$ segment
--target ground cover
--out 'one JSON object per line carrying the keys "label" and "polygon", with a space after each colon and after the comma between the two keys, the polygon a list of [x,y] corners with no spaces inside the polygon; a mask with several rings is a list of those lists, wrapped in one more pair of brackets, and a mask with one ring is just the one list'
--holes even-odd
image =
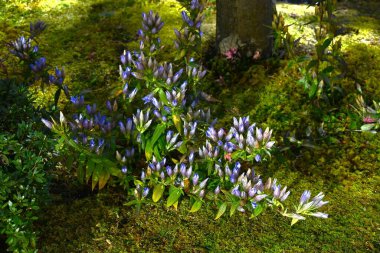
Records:
{"label": "ground cover", "polygon": [[[346,93],[339,106],[332,108],[316,107],[308,101],[302,87],[297,82],[299,75],[296,65],[290,66],[288,61],[280,61],[275,69],[268,63],[251,65],[244,73],[233,73],[233,82],[223,83],[210,73],[209,82],[204,85],[208,93],[222,101],[214,103],[213,108],[221,122],[230,122],[234,115],[250,115],[254,121],[273,128],[279,151],[265,164],[258,166],[257,170],[261,175],[276,177],[282,183],[300,191],[288,198],[295,198],[305,189],[326,192],[329,203],[324,211],[330,214],[330,219],[309,219],[290,228],[287,218],[270,211],[251,221],[245,214],[236,214],[231,218],[225,217],[214,221],[215,211],[210,206],[193,215],[188,213],[189,207],[186,202],[181,204],[178,211],[168,210],[160,204],[147,204],[138,215],[133,208],[123,206],[126,200],[124,192],[111,188],[104,189],[99,193],[93,193],[85,186],[79,186],[73,178],[61,179],[65,175],[59,167],[53,174],[59,178],[53,181],[51,203],[45,207],[36,226],[40,233],[39,246],[42,252],[99,252],[303,252],[375,252],[380,250],[380,195],[380,140],[377,134],[354,131],[352,125],[357,121],[350,105],[354,103],[356,84],[360,84],[364,94],[369,98],[379,100],[380,56],[380,24],[376,14],[380,7],[375,1],[357,4],[345,3],[338,6],[337,18],[348,33],[341,36],[343,43],[343,51],[348,64],[348,76],[341,81]],[[151,9],[159,11],[166,23],[163,40],[170,40],[171,29],[177,25],[179,5],[174,1],[162,1],[158,3],[142,5],[136,1],[60,1],[54,6],[42,1],[33,8],[17,5],[0,14],[0,41],[12,40],[33,21],[41,18],[50,26],[40,40],[48,59],[54,65],[65,66],[71,91],[85,93],[92,99],[104,96],[111,91],[117,80],[118,60],[123,49],[136,47],[135,33],[140,24],[140,12]],[[308,53],[313,42],[311,26],[304,26],[301,31],[298,25],[308,21],[312,10],[303,5],[278,4],[277,10],[285,13],[286,23],[293,23],[290,32],[301,38],[302,49]],[[214,22],[211,13],[206,22],[206,33],[213,31]],[[48,92],[40,95],[39,103],[44,103],[52,97]],[[285,141],[292,133],[298,142],[289,144]],[[322,126],[325,136],[317,135]],[[313,133],[307,137],[306,129]]]}

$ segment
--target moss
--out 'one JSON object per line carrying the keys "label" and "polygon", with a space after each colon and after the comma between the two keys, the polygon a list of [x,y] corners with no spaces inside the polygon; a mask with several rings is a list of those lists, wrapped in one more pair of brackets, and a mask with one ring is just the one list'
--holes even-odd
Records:
{"label": "moss", "polygon": [[[311,252],[323,252],[362,251],[379,249],[376,243],[376,231],[380,224],[372,219],[379,211],[379,197],[371,193],[379,187],[379,177],[364,181],[360,180],[345,188],[339,187],[329,193],[327,199],[331,202],[326,211],[332,215],[328,220],[309,219],[290,228],[289,220],[269,210],[257,219],[250,220],[243,214],[234,215],[232,218],[224,217],[217,221],[213,219],[216,210],[210,207],[202,208],[199,212],[194,214],[188,213],[188,206],[187,201],[182,202],[178,211],[167,210],[161,205],[146,205],[138,215],[133,209],[116,205],[111,199],[118,199],[118,195],[108,192],[92,197],[50,207],[42,218],[43,230],[42,251],[47,252],[59,252],[63,248],[72,252],[179,252],[210,252],[302,252],[306,249]],[[289,184],[292,188],[303,189],[310,189],[316,194],[318,190],[327,190],[328,183],[315,179],[305,179],[299,172],[291,172],[279,171],[274,175],[285,184]],[[290,201],[297,201],[296,196],[292,196]],[[298,195],[302,193],[298,189],[294,194]]]}
{"label": "moss", "polygon": [[[182,203],[178,211],[168,210],[160,204],[147,204],[138,215],[132,208],[123,206],[126,200],[123,192],[116,192],[111,188],[99,194],[78,198],[72,196],[61,201],[66,189],[60,189],[60,195],[47,206],[36,227],[41,231],[39,241],[42,252],[102,252],[312,252],[351,252],[380,251],[380,245],[378,241],[380,202],[378,191],[380,179],[380,142],[376,135],[351,131],[359,124],[350,106],[353,101],[356,87],[352,77],[362,82],[363,93],[370,99],[379,100],[380,60],[378,21],[375,16],[376,2],[371,2],[367,11],[364,5],[356,11],[349,5],[342,5],[336,17],[345,25],[359,30],[359,34],[342,37],[349,76],[340,82],[346,92],[336,108],[310,103],[302,87],[297,83],[299,73],[296,65],[281,60],[274,68],[269,61],[246,67],[246,71],[231,74],[231,82],[224,84],[214,82],[214,77],[209,77],[207,92],[224,101],[214,106],[221,125],[229,124],[233,116],[248,115],[261,126],[271,126],[279,149],[272,159],[256,168],[264,177],[272,176],[278,178],[282,185],[288,185],[294,190],[288,201],[296,204],[303,189],[309,189],[315,194],[322,190],[330,202],[323,211],[330,214],[331,218],[324,220],[311,218],[290,228],[288,219],[270,210],[257,219],[249,220],[244,213],[214,221],[216,210],[211,206],[205,206],[198,213],[190,214],[187,199]],[[32,9],[21,9],[17,6],[9,7],[7,12],[0,8],[0,40],[7,41],[14,39],[20,30],[27,29],[30,21],[41,19],[47,22],[49,27],[41,38],[41,48],[52,66],[66,66],[67,81],[73,93],[82,92],[90,99],[105,99],[119,83],[117,72],[118,60],[122,50],[135,48],[135,33],[140,25],[141,11],[152,9],[159,12],[166,24],[162,34],[163,43],[170,44],[173,37],[172,28],[178,26],[180,19],[178,12],[181,7],[174,1],[163,1],[149,5],[139,5],[137,1],[126,0],[116,1],[97,0],[89,1],[41,1]],[[296,37],[304,37],[301,41],[304,45],[312,43],[313,26],[305,26],[301,30],[299,25],[308,21],[313,10],[305,5],[278,4],[278,10],[285,13],[287,24],[295,23],[289,28]],[[285,136],[294,132],[297,138],[309,147],[287,143]],[[208,15],[205,29],[211,34],[215,27],[215,18]],[[45,94],[39,93],[39,103],[48,103],[50,93],[48,88]],[[323,122],[327,137],[321,136],[316,133]],[[304,131],[309,125],[314,132],[309,138]],[[169,59],[171,54],[168,47],[167,52]]]}

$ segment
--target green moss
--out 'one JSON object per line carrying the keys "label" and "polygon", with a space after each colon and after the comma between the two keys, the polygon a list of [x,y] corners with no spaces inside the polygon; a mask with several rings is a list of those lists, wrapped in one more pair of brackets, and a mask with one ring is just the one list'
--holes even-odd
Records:
{"label": "green moss", "polygon": [[[356,88],[352,76],[362,82],[362,90],[367,98],[379,100],[380,61],[379,36],[379,24],[374,11],[365,16],[362,12],[374,10],[379,3],[371,2],[368,9],[362,8],[356,10],[343,4],[336,16],[345,25],[359,30],[359,34],[352,34],[342,37],[345,58],[348,64],[348,77],[340,82],[346,93],[339,105],[333,108],[310,103],[302,87],[297,82],[299,75],[296,65],[288,67],[289,62],[279,62],[275,68],[268,62],[247,67],[248,71],[231,74],[231,83],[214,83],[214,77],[209,77],[207,92],[224,101],[215,105],[214,110],[220,119],[220,125],[229,124],[233,116],[248,115],[261,126],[269,126],[274,129],[274,137],[279,148],[290,148],[276,153],[270,161],[255,168],[265,177],[272,176],[293,189],[289,202],[297,203],[302,190],[309,189],[315,194],[322,190],[330,202],[323,211],[330,214],[331,218],[324,220],[311,218],[292,227],[289,220],[270,210],[257,219],[249,220],[244,213],[214,221],[216,210],[211,206],[206,206],[198,213],[190,214],[187,199],[182,203],[178,211],[165,209],[161,204],[144,206],[139,214],[129,207],[122,206],[126,199],[123,192],[113,192],[111,188],[99,194],[78,199],[72,196],[67,199],[53,199],[52,204],[44,209],[44,213],[36,227],[41,231],[40,246],[42,252],[99,252],[306,252],[351,252],[380,251],[378,239],[379,231],[380,195],[376,194],[380,185],[380,143],[377,135],[352,131],[351,124],[359,124],[351,109]],[[100,0],[84,1],[41,1],[34,9],[8,6],[7,13],[0,7],[0,41],[12,41],[22,29],[28,29],[29,22],[40,18],[50,25],[41,38],[41,48],[52,66],[65,66],[68,84],[73,93],[82,92],[90,99],[103,99],[111,93],[113,87],[120,85],[118,78],[118,59],[123,49],[132,49],[136,47],[135,34],[140,25],[141,11],[152,9],[159,12],[166,24],[161,36],[164,43],[170,44],[173,37],[172,28],[178,27],[180,6],[174,1],[163,1],[149,5],[140,5],[131,0],[111,1]],[[313,30],[311,25],[300,29],[299,25],[308,21],[313,10],[305,5],[278,4],[278,10],[285,13],[287,24],[295,23],[289,29],[297,37],[303,37],[301,43],[311,46]],[[296,137],[305,143],[312,144],[313,148],[286,143],[284,136],[296,131]],[[215,18],[208,15],[205,28],[210,35],[215,29]],[[39,103],[47,103],[50,93],[48,88],[45,94],[39,93]],[[318,135],[317,130],[323,122],[327,137]],[[309,139],[304,132],[309,125],[314,131]],[[66,193],[64,187],[60,192],[60,197]],[[168,58],[173,53],[167,48]]]}

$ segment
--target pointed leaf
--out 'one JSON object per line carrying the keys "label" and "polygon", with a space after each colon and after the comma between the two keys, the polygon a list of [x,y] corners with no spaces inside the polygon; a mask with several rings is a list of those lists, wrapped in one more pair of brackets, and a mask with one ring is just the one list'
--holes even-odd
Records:
{"label": "pointed leaf", "polygon": [[178,203],[180,202],[176,201],[173,205],[174,208],[177,212],[178,208]]}
{"label": "pointed leaf", "polygon": [[298,219],[293,218],[291,222],[291,226],[292,226],[300,220]]}
{"label": "pointed leaf", "polygon": [[99,170],[98,166],[102,166],[100,165],[96,165],[92,174],[92,190],[94,190],[96,186],[99,181]]}
{"label": "pointed leaf", "polygon": [[220,207],[219,208],[218,212],[215,218],[215,220],[219,219],[225,212],[227,207],[227,203],[222,203]]}
{"label": "pointed leaf", "polygon": [[110,174],[108,170],[104,167],[103,167],[99,174],[99,190],[100,190],[105,186],[108,181],[110,177]]}
{"label": "pointed leaf", "polygon": [[375,124],[365,124],[361,126],[361,130],[364,131],[369,131],[374,128]]}
{"label": "pointed leaf", "polygon": [[179,133],[182,133],[182,121],[179,115],[173,114],[172,119],[173,117],[173,122],[176,128]]}
{"label": "pointed leaf", "polygon": [[180,189],[172,187],[171,191],[167,200],[166,207],[170,207],[171,206],[176,202],[177,202],[181,195],[182,195],[182,191]]}
{"label": "pointed leaf", "polygon": [[259,215],[263,212],[264,209],[262,205],[260,204],[259,203],[255,209],[254,208],[253,214],[255,217]]}
{"label": "pointed leaf", "polygon": [[198,200],[194,202],[191,208],[190,212],[197,212],[201,207],[203,202],[200,200]]}
{"label": "pointed leaf", "polygon": [[164,192],[165,186],[161,184],[156,184],[158,185],[155,185],[153,192],[152,198],[153,202],[158,202],[162,196]]}
{"label": "pointed leaf", "polygon": [[93,173],[95,169],[95,164],[93,160],[91,159],[89,159],[86,167],[86,173],[85,178],[87,183],[88,182]]}
{"label": "pointed leaf", "polygon": [[240,204],[238,201],[233,203],[232,203],[230,211],[230,217],[235,213]]}
{"label": "pointed leaf", "polygon": [[62,89],[60,87],[56,92],[54,98],[54,103],[55,107],[57,107],[61,92]]}
{"label": "pointed leaf", "polygon": [[139,204],[139,201],[137,200],[133,200],[128,202],[122,205],[126,206],[130,206],[134,205]]}

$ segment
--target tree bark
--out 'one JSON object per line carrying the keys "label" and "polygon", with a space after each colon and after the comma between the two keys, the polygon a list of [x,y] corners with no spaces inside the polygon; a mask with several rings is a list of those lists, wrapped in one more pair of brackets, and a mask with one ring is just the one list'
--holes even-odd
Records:
{"label": "tree bark", "polygon": [[242,43],[249,47],[255,46],[255,50],[260,50],[262,57],[269,57],[272,52],[272,34],[271,25],[273,17],[273,11],[275,7],[275,1],[271,0],[217,0],[216,7],[217,5],[217,26],[216,33],[217,31],[216,40],[218,45],[224,39],[233,36],[237,36]]}

